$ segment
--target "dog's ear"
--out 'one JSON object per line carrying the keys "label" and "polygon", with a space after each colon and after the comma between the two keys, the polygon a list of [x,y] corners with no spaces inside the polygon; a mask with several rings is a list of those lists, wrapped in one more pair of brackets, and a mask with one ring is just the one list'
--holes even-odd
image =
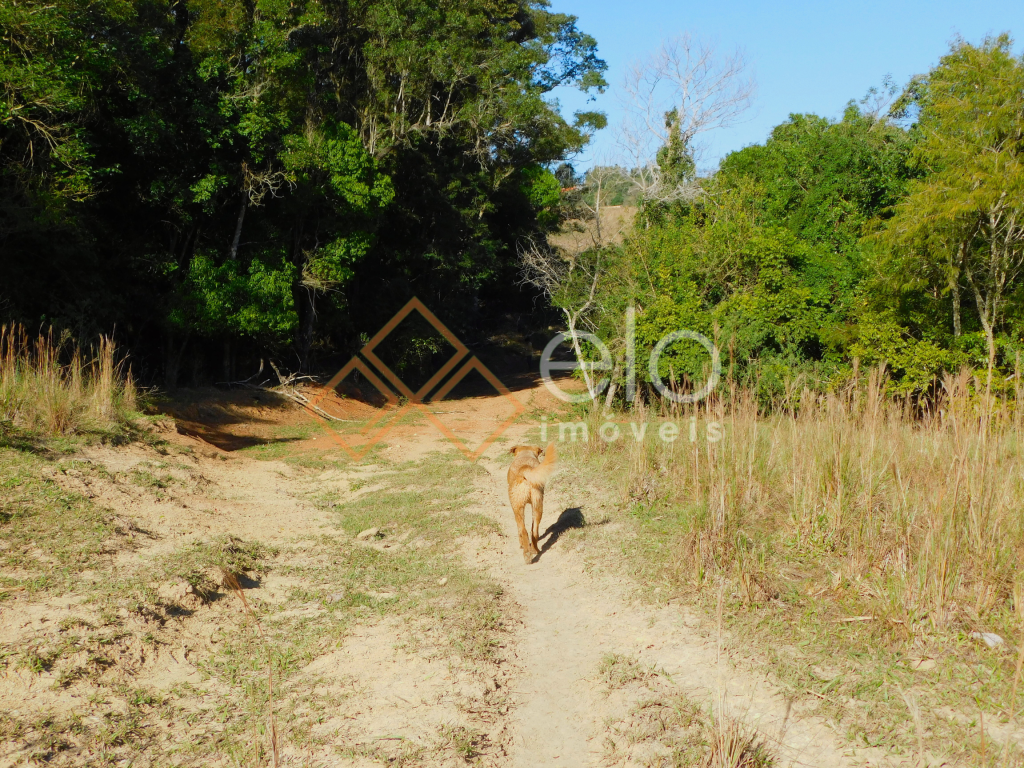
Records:
{"label": "dog's ear", "polygon": [[517,446],[513,446],[510,450],[510,453],[514,455],[521,446],[519,445],[515,445]]}

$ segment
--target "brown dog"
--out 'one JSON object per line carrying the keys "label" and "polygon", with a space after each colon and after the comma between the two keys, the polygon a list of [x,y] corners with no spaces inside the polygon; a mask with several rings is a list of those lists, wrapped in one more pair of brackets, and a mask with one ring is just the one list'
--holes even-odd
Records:
{"label": "brown dog", "polygon": [[[515,458],[508,471],[508,486],[509,496],[519,531],[519,537],[525,563],[530,564],[535,556],[539,555],[537,544],[539,536],[539,527],[543,512],[543,500],[546,483],[554,472],[557,455],[554,443],[550,443],[545,450],[539,446],[517,445],[510,449]],[[528,532],[525,522],[525,509],[527,502],[531,505],[533,513],[532,529]],[[543,451],[543,462],[538,458]]]}

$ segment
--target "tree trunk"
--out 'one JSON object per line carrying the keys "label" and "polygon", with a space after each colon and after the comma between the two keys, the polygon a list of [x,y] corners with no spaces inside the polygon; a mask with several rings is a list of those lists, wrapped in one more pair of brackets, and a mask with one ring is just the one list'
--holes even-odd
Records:
{"label": "tree trunk", "polygon": [[[980,289],[975,280],[971,270],[967,270],[966,274],[975,296],[979,318],[985,334],[988,353],[987,378],[986,393],[990,392],[993,374],[995,355],[994,329],[1001,296],[997,285],[990,286],[988,295],[983,297]],[[990,273],[995,271],[990,265]]]}
{"label": "tree trunk", "polygon": [[579,337],[576,330],[576,320],[570,313],[566,311],[567,323],[574,351],[584,377],[585,382],[589,395],[593,398],[597,396],[590,375],[587,370],[579,341]]}
{"label": "tree trunk", "polygon": [[165,331],[164,354],[164,383],[167,390],[172,391],[177,388],[180,371],[181,358],[188,342],[188,333],[179,348],[175,343],[175,336],[173,330],[169,329]]}
{"label": "tree trunk", "polygon": [[958,338],[962,334],[961,317],[961,298],[958,280],[951,281],[951,287],[953,306],[953,322],[954,336]]}
{"label": "tree trunk", "polygon": [[315,324],[315,291],[311,288],[302,285],[306,256],[301,248],[304,235],[305,221],[304,216],[300,215],[293,227],[292,262],[296,267],[299,275],[298,282],[293,284],[293,294],[298,316],[298,331],[296,339],[296,344],[300,362],[300,371],[306,373],[309,369],[309,360]]}
{"label": "tree trunk", "polygon": [[300,371],[304,373],[309,371],[309,360],[315,324],[315,294],[312,289],[300,288],[299,293],[303,299],[300,309],[299,324],[300,322],[299,340]]}
{"label": "tree trunk", "polygon": [[617,375],[621,372],[617,365],[612,370],[612,379],[609,385],[604,405],[605,411],[609,411],[611,409],[617,389]]}
{"label": "tree trunk", "polygon": [[243,190],[237,221],[236,227],[229,254],[229,260],[235,260],[237,257],[237,252],[243,225],[245,215],[247,207],[247,196]]}
{"label": "tree trunk", "polygon": [[230,338],[225,338],[223,344],[222,376],[225,383],[232,381],[232,369],[231,360],[232,346]]}
{"label": "tree trunk", "polygon": [[996,349],[994,341],[994,334],[993,329],[990,327],[986,328],[986,339],[988,350],[988,386],[990,389],[993,375],[994,363],[996,353]]}

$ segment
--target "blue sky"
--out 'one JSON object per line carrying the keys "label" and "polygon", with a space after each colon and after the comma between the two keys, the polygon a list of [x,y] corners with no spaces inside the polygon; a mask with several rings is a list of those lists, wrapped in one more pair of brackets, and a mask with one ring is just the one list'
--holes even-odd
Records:
{"label": "blue sky", "polygon": [[[810,112],[838,119],[849,99],[861,99],[871,86],[879,86],[888,73],[901,87],[915,74],[928,71],[948,49],[949,42],[958,34],[971,42],[980,42],[986,35],[1007,32],[1014,36],[1018,54],[1024,42],[1024,1],[992,0],[973,2],[891,0],[887,2],[773,2],[692,3],[657,0],[552,0],[551,10],[577,16],[579,28],[597,39],[600,53],[609,66],[606,76],[612,88],[589,105],[579,92],[561,88],[555,93],[567,115],[578,109],[600,109],[614,122],[619,112],[614,93],[629,62],[657,48],[663,38],[687,32],[714,42],[720,50],[742,49],[758,84],[755,103],[742,123],[706,136],[708,149],[704,164],[714,166],[719,158],[730,151],[764,141],[772,127],[785,120],[790,113]],[[574,161],[578,171],[588,168],[596,157],[610,158],[616,152],[612,128],[599,132],[590,149]]]}

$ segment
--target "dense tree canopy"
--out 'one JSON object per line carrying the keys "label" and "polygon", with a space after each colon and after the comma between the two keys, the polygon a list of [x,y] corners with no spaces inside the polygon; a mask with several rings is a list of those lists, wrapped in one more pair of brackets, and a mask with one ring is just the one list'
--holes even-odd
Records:
{"label": "dense tree canopy", "polygon": [[1003,36],[976,47],[959,41],[932,72],[912,83],[897,108],[917,116],[914,131],[917,139],[911,161],[918,174],[879,237],[881,285],[889,289],[888,297],[900,323],[952,352],[966,363],[977,363],[978,343],[983,337],[987,367],[996,364],[998,347],[1004,349],[1004,363],[1013,362],[1024,331],[1020,288],[1024,250],[1024,62],[1012,56],[1010,38]]}
{"label": "dense tree canopy", "polygon": [[[629,301],[638,306],[637,329],[639,347],[650,350],[660,337],[678,328],[696,330],[715,340],[726,351],[735,375],[756,377],[770,392],[780,389],[786,379],[826,377],[848,362],[849,344],[855,336],[862,284],[868,267],[860,239],[864,225],[896,203],[907,182],[911,141],[905,131],[850,104],[842,120],[832,121],[811,115],[795,115],[774,130],[764,145],[751,146],[727,156],[715,176],[702,180],[692,201],[648,205],[604,285],[607,292],[601,306],[616,307],[605,319],[605,333],[614,335],[615,317]],[[662,359],[665,377],[701,379],[709,358],[698,344],[678,343]]]}
{"label": "dense tree canopy", "polygon": [[[626,307],[635,306],[638,343],[648,350],[669,331],[684,327],[717,339],[734,374],[756,382],[767,395],[802,385],[825,388],[850,377],[856,365],[886,364],[899,391],[927,393],[944,371],[984,367],[997,388],[1016,365],[1024,331],[1024,65],[1006,35],[974,45],[959,40],[931,71],[912,80],[887,113],[877,98],[849,103],[841,120],[793,114],[762,143],[731,153],[709,177],[697,178],[681,105],[665,113],[666,143],[652,160],[661,194],[641,182],[652,168],[598,167],[581,178],[568,163],[606,119],[591,111],[564,120],[550,94],[559,85],[602,90],[605,65],[573,16],[553,13],[545,0],[349,2],[331,0],[21,0],[0,5],[0,316],[6,323],[55,324],[81,336],[117,328],[148,380],[214,381],[269,353],[305,370],[350,353],[414,294],[439,309],[457,329],[472,333],[518,301],[532,307],[532,297],[508,289],[520,282],[516,254],[570,217],[622,202],[638,206],[633,232],[621,246],[604,243],[560,266],[535,249],[532,255],[574,284],[545,290],[555,303],[579,300],[587,306],[566,313],[610,340],[622,379]],[[695,380],[704,375],[708,357],[699,345],[681,342],[665,352],[661,376]],[[405,353],[430,355],[431,344],[410,337]]]}
{"label": "dense tree canopy", "polygon": [[[932,71],[913,80],[888,113],[880,108],[877,90],[860,103],[850,101],[841,120],[796,114],[774,129],[766,142],[729,154],[714,175],[694,181],[688,174],[688,148],[667,144],[658,155],[662,176],[672,176],[674,162],[679,168],[676,196],[641,199],[635,230],[622,248],[604,247],[605,272],[588,320],[622,356],[626,306],[637,307],[636,326],[641,359],[663,336],[679,328],[698,331],[718,342],[734,375],[756,384],[766,397],[804,388],[823,389],[848,380],[857,366],[886,364],[897,392],[934,393],[943,373],[965,367],[988,368],[997,387],[1016,366],[1024,334],[1021,279],[1024,268],[1024,63],[1012,54],[1012,42],[1004,35],[975,46],[959,40]],[[678,342],[662,358],[660,376],[697,381],[706,377],[709,356],[697,343]],[[628,185],[630,174],[623,172],[617,186]],[[602,176],[602,188],[618,188]]]}
{"label": "dense tree canopy", "polygon": [[582,113],[570,125],[545,95],[560,84],[602,89],[604,67],[593,40],[578,30],[573,17],[550,12],[545,1],[478,0],[434,3],[408,0],[388,4],[326,0],[99,0],[24,1],[0,6],[0,244],[4,280],[0,290],[4,319],[61,324],[81,334],[117,327],[138,350],[162,349],[160,366],[152,353],[146,359],[153,375],[162,367],[172,385],[185,358],[214,377],[227,374],[240,351],[290,350],[297,365],[308,366],[316,352],[347,351],[413,294],[446,308],[450,321],[468,323],[513,269],[514,241],[550,225],[552,175],[546,169],[582,147],[602,116]]}

